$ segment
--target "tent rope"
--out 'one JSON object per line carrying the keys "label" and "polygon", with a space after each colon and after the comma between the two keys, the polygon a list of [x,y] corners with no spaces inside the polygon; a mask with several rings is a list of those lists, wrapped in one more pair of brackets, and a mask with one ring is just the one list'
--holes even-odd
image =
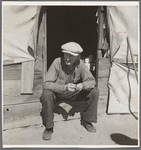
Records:
{"label": "tent rope", "polygon": [[[128,59],[129,51],[130,49],[130,54],[133,55],[131,51],[131,49],[129,43],[128,36],[127,39],[127,44],[128,42],[127,51],[127,55],[126,59],[128,70],[127,74],[127,78],[129,85],[129,110],[132,115],[133,115],[136,120],[138,120],[138,117],[136,116],[135,115],[131,110],[131,86],[129,76],[130,72],[130,68],[128,64]],[[132,60],[134,64],[134,62],[133,57],[132,55]],[[136,68],[133,69],[135,70]],[[136,75],[136,70],[135,73]],[[138,79],[137,82],[138,84]],[[133,66],[135,67],[137,66]],[[137,79],[137,76],[136,77]]]}
{"label": "tent rope", "polygon": [[135,74],[137,82],[138,84],[138,80],[137,69],[135,65],[135,63],[133,57],[133,53],[132,53],[130,41],[128,36],[127,35],[127,40],[128,48],[129,48],[132,61],[135,72]]}

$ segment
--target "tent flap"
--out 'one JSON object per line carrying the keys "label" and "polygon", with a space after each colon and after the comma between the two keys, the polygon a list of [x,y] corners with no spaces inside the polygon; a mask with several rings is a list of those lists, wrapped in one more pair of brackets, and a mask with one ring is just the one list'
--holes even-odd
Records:
{"label": "tent flap", "polygon": [[36,40],[37,39],[35,39],[37,27],[36,26],[35,27],[38,16],[37,10],[38,12],[38,7],[36,6],[3,6],[3,61],[4,63],[8,61],[8,62],[19,63],[25,61],[35,60],[34,59],[34,57],[30,55],[30,54],[28,51],[28,47],[29,45],[32,49],[34,54],[36,50],[35,48]]}
{"label": "tent flap", "polygon": [[109,105],[108,109],[108,113],[129,113],[131,109],[132,112],[138,112],[138,86],[137,81],[135,77],[135,71],[124,66],[120,64],[116,63],[113,62],[111,69],[110,77],[109,80],[108,85],[110,89]]}

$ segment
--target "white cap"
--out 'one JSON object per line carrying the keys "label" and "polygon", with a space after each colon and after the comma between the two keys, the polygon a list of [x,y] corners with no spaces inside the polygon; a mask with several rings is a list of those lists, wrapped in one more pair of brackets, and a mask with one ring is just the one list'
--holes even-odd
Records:
{"label": "white cap", "polygon": [[62,52],[67,53],[69,53],[74,56],[77,56],[84,51],[83,50],[82,48],[78,43],[74,42],[69,42],[65,44],[64,44],[61,46],[62,50]]}

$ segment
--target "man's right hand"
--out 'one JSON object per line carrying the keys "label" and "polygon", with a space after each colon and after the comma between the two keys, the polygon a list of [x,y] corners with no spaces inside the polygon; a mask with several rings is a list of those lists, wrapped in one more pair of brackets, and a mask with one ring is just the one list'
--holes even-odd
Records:
{"label": "man's right hand", "polygon": [[76,87],[76,84],[70,83],[67,84],[67,89],[70,91],[75,91]]}

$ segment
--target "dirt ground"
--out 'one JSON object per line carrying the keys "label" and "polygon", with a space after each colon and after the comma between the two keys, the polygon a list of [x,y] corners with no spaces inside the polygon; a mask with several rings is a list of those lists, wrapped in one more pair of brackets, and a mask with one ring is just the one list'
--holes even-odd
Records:
{"label": "dirt ground", "polygon": [[137,144],[138,134],[136,128],[137,130],[137,121],[136,123],[131,115],[121,116],[120,115],[114,116],[110,116],[102,115],[99,119],[98,123],[95,126],[98,132],[94,133],[90,133],[85,130],[80,124],[80,120],[78,119],[77,119],[66,121],[55,122],[54,132],[53,135],[52,140],[48,141],[43,141],[42,138],[42,134],[44,130],[44,127],[40,124],[19,128],[8,130],[3,132],[3,142],[5,146],[8,145],[12,145],[12,146],[16,145],[33,146],[52,146],[58,147],[59,146],[66,146],[79,147],[83,146],[85,147],[106,146],[120,146],[127,145],[134,146]]}

